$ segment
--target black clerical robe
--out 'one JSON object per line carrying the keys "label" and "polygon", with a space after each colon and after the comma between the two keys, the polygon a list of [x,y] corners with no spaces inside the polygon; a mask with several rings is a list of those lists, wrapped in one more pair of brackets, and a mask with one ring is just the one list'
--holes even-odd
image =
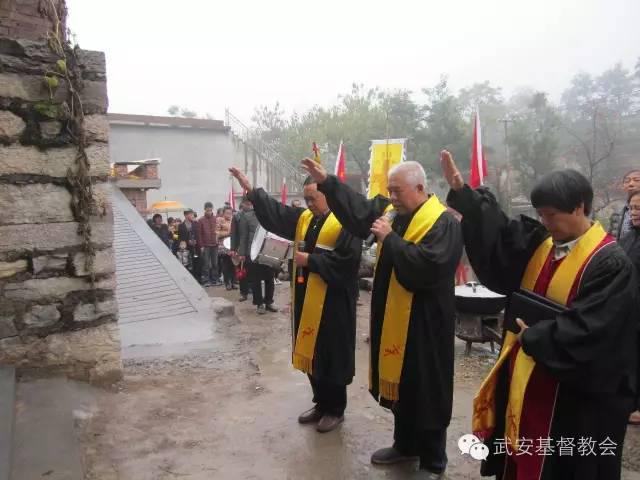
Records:
{"label": "black clerical robe", "polygon": [[[312,376],[319,381],[336,385],[347,385],[351,383],[355,372],[356,307],[358,283],[357,275],[361,252],[361,242],[343,229],[339,234],[333,252],[316,248],[318,235],[327,216],[313,218],[305,237],[305,252],[309,253],[308,267],[303,269],[305,282],[299,284],[295,279],[295,307],[293,339],[296,338],[300,322],[309,272],[317,273],[327,284],[327,290],[315,347]],[[262,189],[254,189],[248,198],[253,202],[255,212],[260,223],[266,230],[289,240],[294,240],[298,219],[306,209],[286,206],[272,198]]]}
{"label": "black clerical robe", "polygon": [[[376,400],[380,401],[379,374],[379,354],[387,295],[393,269],[400,285],[413,293],[406,345],[399,387],[399,401],[411,399],[411,403],[419,406],[412,414],[416,427],[425,430],[434,430],[449,426],[452,408],[454,364],[454,275],[463,250],[460,223],[448,212],[442,213],[422,240],[415,244],[405,241],[403,237],[415,212],[408,215],[397,215],[392,224],[392,232],[384,239],[381,257],[378,261],[373,284],[370,324],[371,393]],[[339,181],[332,175],[318,187],[326,196],[331,209],[346,230],[361,238],[368,238],[372,224],[385,210],[390,203],[389,199],[381,196],[368,200]]]}
{"label": "black clerical robe", "polygon": [[[518,468],[522,461],[514,452],[504,447],[505,421],[513,363],[506,362],[499,372],[495,400],[496,423],[494,431],[485,442],[489,448],[489,456],[480,469],[483,476],[496,475],[497,479],[549,479],[613,480],[620,477],[620,460],[623,440],[636,386],[636,318],[638,305],[637,288],[633,267],[619,246],[614,241],[604,241],[603,246],[595,252],[583,269],[567,312],[552,319],[541,321],[525,331],[519,347],[534,360],[539,374],[528,384],[527,393],[538,399],[533,403],[525,402],[521,421],[539,427],[535,417],[541,405],[551,404],[551,415],[542,440],[552,448],[540,450],[540,438],[523,438],[527,443],[531,442],[530,454],[537,455],[546,452],[539,465],[541,472],[534,473],[535,468]],[[462,190],[449,192],[448,203],[463,215],[462,226],[466,250],[471,264],[481,283],[494,291],[508,295],[518,290],[530,259],[549,234],[540,222],[525,216],[511,220],[501,211],[494,196],[486,189],[471,190],[466,184]],[[557,386],[547,390],[549,398],[543,398],[551,381]],[[595,454],[590,454],[590,446],[594,446]]]}

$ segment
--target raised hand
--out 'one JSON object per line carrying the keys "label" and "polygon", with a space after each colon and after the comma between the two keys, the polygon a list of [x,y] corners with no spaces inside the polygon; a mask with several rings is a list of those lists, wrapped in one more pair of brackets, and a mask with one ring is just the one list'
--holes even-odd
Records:
{"label": "raised hand", "polygon": [[245,174],[236,167],[232,167],[228,169],[232,176],[236,178],[242,188],[247,192],[251,192],[253,188],[249,180]]}
{"label": "raised hand", "polygon": [[444,149],[441,153],[441,166],[443,174],[451,189],[456,190],[456,191],[462,189],[464,185],[464,181],[461,174],[456,165],[450,152]]}
{"label": "raised hand", "polygon": [[302,160],[302,166],[305,171],[313,178],[315,182],[319,184],[325,181],[328,175],[327,172],[322,165],[311,159],[306,158]]}

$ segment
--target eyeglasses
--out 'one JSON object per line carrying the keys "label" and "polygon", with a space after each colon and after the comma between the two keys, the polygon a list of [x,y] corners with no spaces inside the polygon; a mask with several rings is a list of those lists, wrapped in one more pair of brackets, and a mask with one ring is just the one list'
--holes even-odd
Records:
{"label": "eyeglasses", "polygon": [[629,210],[632,211],[640,211],[640,205],[629,205]]}

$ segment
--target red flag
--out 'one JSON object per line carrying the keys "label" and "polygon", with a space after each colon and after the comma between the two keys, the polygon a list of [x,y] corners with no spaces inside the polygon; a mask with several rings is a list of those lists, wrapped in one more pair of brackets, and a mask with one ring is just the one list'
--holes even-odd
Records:
{"label": "red flag", "polygon": [[487,166],[483,151],[482,144],[480,120],[478,111],[477,110],[474,119],[474,123],[471,160],[471,171],[469,185],[474,189],[484,184],[484,179],[487,175]]}
{"label": "red flag", "polygon": [[286,178],[283,177],[281,189],[281,203],[284,205],[286,205],[287,201],[287,193]]}
{"label": "red flag", "polygon": [[345,150],[342,140],[339,147],[335,168],[335,172],[334,173],[338,178],[341,182],[345,182],[346,176],[346,159]]}

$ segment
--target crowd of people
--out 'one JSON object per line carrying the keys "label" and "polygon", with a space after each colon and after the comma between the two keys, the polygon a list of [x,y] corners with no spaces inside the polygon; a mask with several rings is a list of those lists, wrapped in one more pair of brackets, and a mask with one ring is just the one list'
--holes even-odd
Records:
{"label": "crowd of people", "polygon": [[259,314],[279,311],[274,305],[274,292],[275,284],[280,283],[278,276],[282,271],[251,261],[251,247],[255,233],[259,225],[252,203],[248,198],[243,198],[239,210],[234,210],[228,202],[215,211],[212,202],[205,202],[204,213],[199,219],[195,210],[188,209],[183,212],[184,219],[169,217],[164,224],[162,214],[156,213],[149,222],[150,227],[185,267],[203,287],[214,287],[224,285],[227,290],[240,290],[239,302],[247,301],[250,295]]}

